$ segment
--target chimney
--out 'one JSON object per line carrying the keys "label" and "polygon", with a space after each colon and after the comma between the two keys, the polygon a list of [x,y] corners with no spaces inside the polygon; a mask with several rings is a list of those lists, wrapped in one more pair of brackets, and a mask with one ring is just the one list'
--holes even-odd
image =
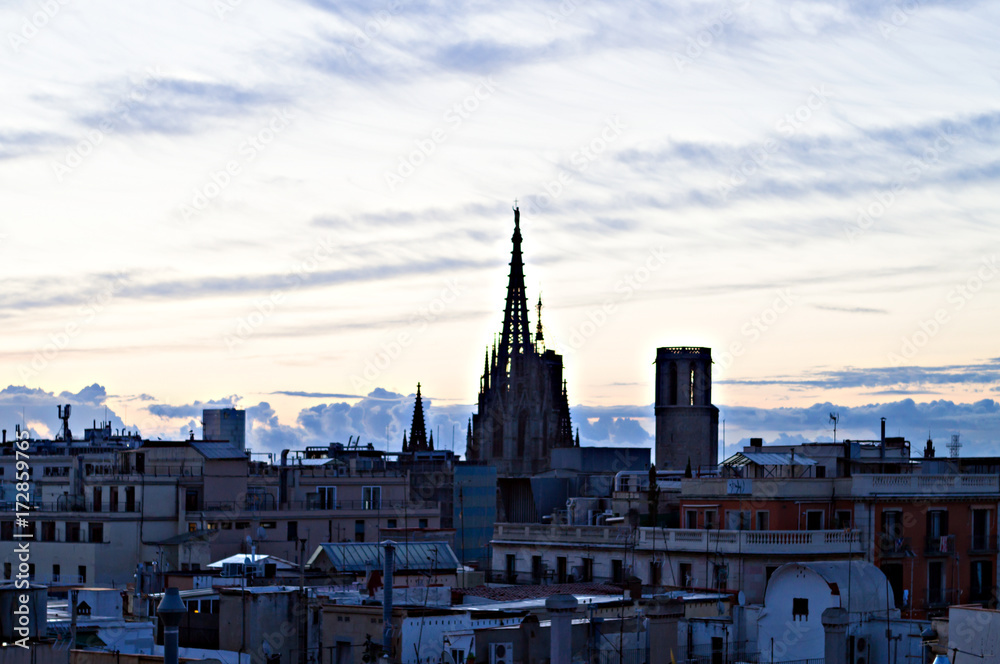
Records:
{"label": "chimney", "polygon": [[750,447],[755,448],[762,448],[763,444],[763,438],[750,438]]}
{"label": "chimney", "polygon": [[559,594],[548,597],[544,605],[551,616],[550,639],[550,664],[570,664],[572,649],[572,619],[578,608],[578,601],[573,595]]}
{"label": "chimney", "polygon": [[885,457],[886,428],[886,418],[882,416],[881,421],[880,456],[883,460]]}

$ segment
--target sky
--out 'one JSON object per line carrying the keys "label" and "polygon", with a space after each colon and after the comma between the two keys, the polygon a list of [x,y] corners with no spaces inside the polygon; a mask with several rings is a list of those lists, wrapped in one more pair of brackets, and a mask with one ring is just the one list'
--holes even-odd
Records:
{"label": "sky", "polygon": [[485,350],[501,327],[515,200],[520,209],[528,297],[541,297],[546,346],[564,355],[573,420],[585,444],[651,444],[655,348],[685,344],[713,348],[714,391],[731,449],[752,435],[775,441],[832,439],[831,413],[839,413],[838,438],[876,438],[882,416],[890,433],[921,443],[961,434],[967,453],[1000,454],[997,244],[1000,162],[1000,6],[986,2],[678,2],[629,5],[597,1],[478,3],[221,0],[123,3],[100,0],[23,0],[0,6],[0,193],[1,419],[49,436],[58,427],[55,404],[72,402],[77,432],[97,419],[166,439],[198,430],[201,408],[234,405],[248,409],[255,452],[360,438],[398,450],[419,381],[438,446],[463,451],[465,425],[474,409]]}

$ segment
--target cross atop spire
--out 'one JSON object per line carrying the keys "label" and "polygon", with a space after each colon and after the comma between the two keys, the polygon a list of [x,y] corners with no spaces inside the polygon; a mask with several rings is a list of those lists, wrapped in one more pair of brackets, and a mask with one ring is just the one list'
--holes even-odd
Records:
{"label": "cross atop spire", "polygon": [[526,301],[521,243],[522,239],[519,226],[519,210],[515,206],[514,211],[515,225],[512,240],[512,253],[503,327],[499,352],[499,363],[502,371],[506,371],[508,362],[512,357],[531,353],[532,349]]}

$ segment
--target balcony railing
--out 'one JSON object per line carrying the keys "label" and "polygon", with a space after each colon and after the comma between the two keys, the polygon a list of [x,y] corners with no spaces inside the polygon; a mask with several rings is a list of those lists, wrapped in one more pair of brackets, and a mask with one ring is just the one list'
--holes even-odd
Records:
{"label": "balcony railing", "polygon": [[902,557],[913,556],[911,538],[907,537],[896,537],[890,534],[883,533],[879,535],[879,554],[884,558]]}
{"label": "balcony railing", "polygon": [[560,544],[586,546],[623,547],[652,551],[704,552],[785,555],[862,553],[860,531],[828,530],[800,531],[779,531],[664,529],[644,527],[635,530],[625,527],[595,526],[556,526],[498,523],[494,531],[494,543],[512,543],[533,545]]}
{"label": "balcony railing", "polygon": [[925,555],[929,556],[938,555],[951,555],[955,553],[955,539],[953,535],[945,535],[941,536],[929,536],[925,538]]}
{"label": "balcony railing", "polygon": [[[141,500],[130,503],[120,502],[115,510],[109,509],[109,504],[105,503],[98,505],[99,509],[94,510],[94,502],[89,500],[60,498],[54,501],[47,501],[31,502],[29,506],[30,510],[45,513],[68,512],[108,514],[112,515],[141,512]],[[0,510],[13,512],[15,508],[15,502],[0,502]]]}
{"label": "balcony railing", "polygon": [[1000,493],[1000,475],[958,474],[938,475],[904,474],[873,474],[871,475],[855,475],[853,479],[853,495],[970,495],[995,494]]}
{"label": "balcony railing", "polygon": [[285,511],[300,510],[336,512],[341,511],[367,511],[385,514],[389,513],[401,515],[407,512],[430,511],[437,513],[440,507],[437,502],[417,501],[398,502],[394,501],[339,500],[331,504],[314,501],[288,501],[279,506],[270,495],[267,501],[249,500],[242,502],[217,502],[205,503],[200,509],[187,511],[226,511],[238,513],[249,511]]}

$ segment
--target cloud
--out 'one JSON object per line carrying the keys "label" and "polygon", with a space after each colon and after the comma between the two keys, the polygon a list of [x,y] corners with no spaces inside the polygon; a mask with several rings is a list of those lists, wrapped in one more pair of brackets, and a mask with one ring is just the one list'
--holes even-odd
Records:
{"label": "cloud", "polygon": [[203,410],[207,408],[231,408],[236,407],[241,398],[235,394],[221,399],[205,401],[196,401],[190,404],[182,405],[156,404],[149,405],[145,408],[151,415],[162,418],[201,418]]}
{"label": "cloud", "polygon": [[1000,381],[1000,361],[993,359],[984,363],[947,365],[931,367],[903,366],[899,367],[848,368],[807,372],[799,377],[782,377],[759,379],[728,379],[715,381],[721,384],[752,385],[778,385],[790,387],[809,387],[831,389],[893,387],[933,385],[970,385],[995,383]]}

